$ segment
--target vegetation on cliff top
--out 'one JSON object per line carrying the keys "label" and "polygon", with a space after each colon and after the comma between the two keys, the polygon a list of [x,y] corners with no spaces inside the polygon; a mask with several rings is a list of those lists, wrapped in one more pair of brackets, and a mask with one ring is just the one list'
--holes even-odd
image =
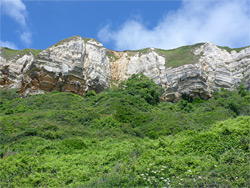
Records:
{"label": "vegetation on cliff top", "polygon": [[249,186],[249,176],[250,110],[250,93],[241,87],[238,91],[231,91],[223,90],[219,93],[215,93],[215,97],[206,101],[199,99],[192,101],[181,100],[177,103],[159,102],[161,90],[156,84],[142,75],[134,75],[132,78],[116,87],[107,90],[99,94],[92,91],[83,97],[70,93],[60,93],[55,91],[41,95],[35,95],[20,99],[14,91],[1,91],[0,114],[0,187],[245,187]]}
{"label": "vegetation on cliff top", "polygon": [[[167,68],[171,67],[173,68],[181,66],[187,64],[192,64],[197,63],[201,55],[194,55],[194,50],[204,44],[205,43],[196,43],[198,44],[184,46],[177,48],[168,50],[160,49],[155,49],[157,53],[158,53],[164,57],[166,61],[165,66]],[[8,60],[9,60],[15,57],[19,57],[19,58],[26,54],[32,53],[35,56],[43,50],[31,49],[16,50],[3,47],[2,48],[2,53],[4,57]],[[89,40],[93,40],[99,42],[95,39],[89,38],[84,38],[80,36],[73,36],[68,38],[64,39],[53,45],[51,46],[57,46],[63,43],[69,42],[71,40],[75,38],[82,38],[86,44]],[[127,52],[130,55],[134,55],[134,54],[139,52],[141,55],[149,52],[151,48],[143,48],[145,49],[135,50],[127,50],[123,52]],[[226,46],[218,46],[219,48],[224,49],[230,53],[230,52],[234,51],[239,52],[244,49],[250,46],[248,46],[240,48],[230,48]],[[113,50],[107,50],[107,57],[112,61],[117,61],[120,57],[116,57],[112,51]]]}
{"label": "vegetation on cliff top", "polygon": [[228,52],[231,53],[232,51],[236,51],[238,53],[242,50],[246,48],[250,47],[250,44],[249,46],[238,48],[231,48],[227,46],[218,46],[219,48],[224,49]]}
{"label": "vegetation on cliff top", "polygon": [[[179,47],[179,48],[167,50],[154,48],[155,51],[160,55],[164,57],[166,62],[165,65],[166,68],[171,67],[175,68],[186,64],[192,64],[197,63],[200,57],[200,55],[194,55],[194,50],[204,44],[205,43],[199,43],[197,44],[191,45]],[[151,48],[143,48],[145,49],[135,50],[127,50],[123,52],[127,52],[130,56],[135,55],[135,53],[139,53],[141,55],[145,54],[151,51]]]}
{"label": "vegetation on cliff top", "polygon": [[17,57],[20,58],[25,55],[27,54],[27,55],[31,53],[35,56],[43,50],[35,49],[27,49],[19,50],[11,49],[4,47],[2,47],[1,50],[3,57],[7,59],[8,60],[10,60]]}
{"label": "vegetation on cliff top", "polygon": [[194,55],[194,50],[204,44],[205,43],[198,43],[198,44],[186,46],[183,46],[175,49],[169,50],[157,49],[157,52],[165,57],[166,63],[165,62],[165,67],[173,67],[173,68],[181,66],[185,64],[192,64],[197,63],[200,57],[199,55]]}
{"label": "vegetation on cliff top", "polygon": [[[193,64],[198,62],[201,55],[194,55],[194,50],[198,48],[205,43],[196,43],[198,44],[184,46],[177,48],[168,50],[160,49],[155,49],[158,53],[164,57],[166,61],[165,66],[167,68],[171,67],[174,68],[187,64]],[[223,46],[218,46],[219,48],[224,49],[228,52],[236,51],[237,53],[246,48],[250,46],[239,48],[230,48],[226,46],[222,47]],[[130,53],[133,52],[139,52],[140,54],[144,54],[149,52],[150,48],[145,48],[145,49],[130,51],[125,51]]]}
{"label": "vegetation on cliff top", "polygon": [[80,36],[74,36],[61,40],[55,44],[51,46],[55,46],[62,45],[60,44],[66,43],[76,38],[80,38],[84,40],[85,44],[86,43],[90,40],[92,40],[98,42],[96,39],[90,38],[84,38]]}

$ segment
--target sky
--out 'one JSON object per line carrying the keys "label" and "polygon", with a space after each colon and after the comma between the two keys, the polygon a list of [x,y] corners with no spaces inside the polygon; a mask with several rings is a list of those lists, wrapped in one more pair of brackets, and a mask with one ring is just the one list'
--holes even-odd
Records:
{"label": "sky", "polygon": [[94,38],[103,43],[104,47],[114,50],[133,50],[151,47],[166,49],[170,49],[186,45],[190,45],[202,42],[211,42],[217,45],[235,48],[242,47],[250,45],[250,0],[154,0],[80,0],[0,0],[0,46],[8,47],[14,49],[34,48],[35,49],[45,49],[63,39],[76,35],[88,38]]}

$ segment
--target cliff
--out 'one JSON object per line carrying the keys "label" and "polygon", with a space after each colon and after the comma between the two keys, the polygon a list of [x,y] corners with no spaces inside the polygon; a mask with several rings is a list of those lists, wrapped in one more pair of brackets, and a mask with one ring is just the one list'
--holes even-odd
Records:
{"label": "cliff", "polygon": [[23,95],[56,90],[74,92],[82,95],[91,89],[100,92],[106,88],[110,87],[111,83],[118,83],[123,80],[125,80],[133,74],[138,74],[142,73],[153,80],[164,89],[164,93],[163,98],[169,101],[178,100],[183,94],[195,98],[199,96],[205,99],[211,97],[214,91],[223,88],[231,90],[235,89],[242,83],[246,89],[250,90],[250,47],[236,49],[232,49],[220,47],[208,42],[189,46],[186,46],[171,50],[166,50],[151,48],[134,51],[127,51],[119,52],[105,49],[102,44],[93,39],[88,39],[77,36],[62,40],[62,41],[42,51],[29,50],[21,51],[12,51],[9,49],[1,48],[0,55],[0,87],[5,88],[18,88]]}

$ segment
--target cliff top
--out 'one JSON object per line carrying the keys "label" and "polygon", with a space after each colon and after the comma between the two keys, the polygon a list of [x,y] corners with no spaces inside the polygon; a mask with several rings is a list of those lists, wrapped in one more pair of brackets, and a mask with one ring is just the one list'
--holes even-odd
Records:
{"label": "cliff top", "polygon": [[0,50],[0,55],[6,59],[7,60],[9,60],[22,57],[24,55],[32,53],[35,56],[43,50],[35,49],[26,49],[20,50],[12,49],[5,47],[1,47]]}
{"label": "cliff top", "polygon": [[[178,67],[185,64],[191,64],[197,62],[201,55],[194,55],[194,50],[198,48],[202,45],[207,43],[196,43],[198,44],[183,46],[178,48],[165,50],[165,49],[152,48],[148,48],[137,50],[129,50],[121,51],[132,54],[139,53],[140,55],[145,54],[153,50],[157,53],[165,58],[166,62],[165,66],[168,67]],[[23,55],[32,53],[35,56],[43,50],[35,49],[29,49],[17,50],[4,47],[0,47],[0,56],[1,56],[7,60],[9,60],[22,57]],[[51,47],[55,47],[73,40],[84,40],[85,43],[92,42],[90,43],[102,46],[100,42],[95,39],[89,38],[84,38],[80,36],[74,36],[61,40],[57,43],[51,46]],[[239,52],[244,49],[248,47],[250,47],[250,44],[249,46],[238,48],[230,48],[226,46],[217,46],[218,48],[223,49],[230,53],[234,51]],[[116,52],[112,50],[107,49],[107,56],[112,58],[114,60],[118,60],[119,58],[112,52]]]}

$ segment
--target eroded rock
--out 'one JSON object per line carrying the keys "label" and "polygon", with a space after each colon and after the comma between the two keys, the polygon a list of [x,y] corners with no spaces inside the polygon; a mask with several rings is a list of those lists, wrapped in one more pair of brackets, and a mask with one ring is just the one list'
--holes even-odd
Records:
{"label": "eroded rock", "polygon": [[9,59],[5,58],[3,54],[3,48],[1,48],[0,51],[0,88],[5,88],[9,89],[14,88],[20,88],[23,77],[26,73],[34,59],[34,55],[31,52],[27,54],[14,56],[13,58]]}
{"label": "eroded rock", "polygon": [[[82,95],[89,90],[93,90],[99,92],[109,87],[113,83],[117,84],[122,81],[127,79],[133,74],[138,74],[142,73],[153,80],[164,89],[163,99],[170,101],[174,101],[180,99],[183,95],[187,95],[193,98],[201,97],[205,99],[213,96],[213,92],[221,88],[225,88],[231,90],[236,89],[239,85],[243,83],[245,87],[250,90],[250,47],[245,48],[238,52],[234,51],[229,52],[211,43],[207,43],[188,47],[184,55],[190,56],[189,61],[178,61],[171,55],[171,51],[167,51],[151,48],[141,51],[130,51],[118,52],[105,49],[102,44],[92,39],[85,39],[79,36],[75,36],[60,42],[39,53],[35,58],[33,54],[26,54],[19,58],[8,60],[1,55],[0,58],[1,61],[0,66],[0,84],[2,87],[7,85],[11,88],[20,88],[20,92],[25,94],[40,93],[53,90],[74,92]],[[171,66],[176,61],[179,66]]]}

